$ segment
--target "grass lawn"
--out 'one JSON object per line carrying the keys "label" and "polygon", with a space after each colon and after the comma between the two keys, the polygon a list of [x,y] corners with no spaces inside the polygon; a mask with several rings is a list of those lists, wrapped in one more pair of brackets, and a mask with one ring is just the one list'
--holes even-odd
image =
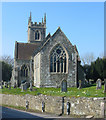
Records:
{"label": "grass lawn", "polygon": [[75,97],[104,97],[104,92],[103,94],[104,88],[103,84],[102,87],[102,89],[96,90],[96,86],[95,84],[93,85],[92,86],[80,89],[76,88],[68,88],[68,90],[65,94],[65,92],[61,92],[61,89],[59,88],[39,88],[33,87],[33,89],[35,90],[31,91],[28,89],[27,91],[21,92],[21,89],[19,88],[11,88],[11,90],[10,90],[7,88],[0,89],[0,93],[6,94],[10,94],[23,95],[28,94],[35,95],[44,94],[42,95],[56,96],[60,96]]}

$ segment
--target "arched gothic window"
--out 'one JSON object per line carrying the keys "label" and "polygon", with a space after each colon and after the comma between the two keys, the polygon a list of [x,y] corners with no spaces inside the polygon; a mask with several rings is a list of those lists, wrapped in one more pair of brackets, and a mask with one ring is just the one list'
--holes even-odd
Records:
{"label": "arched gothic window", "polygon": [[28,77],[28,69],[26,65],[23,65],[21,68],[21,76],[24,77]]}
{"label": "arched gothic window", "polygon": [[40,34],[38,30],[35,32],[35,40],[39,40],[40,38]]}
{"label": "arched gothic window", "polygon": [[52,51],[50,57],[50,72],[56,72],[59,73],[57,72],[62,73],[66,73],[67,71],[67,59],[65,51],[60,45],[57,45]]}

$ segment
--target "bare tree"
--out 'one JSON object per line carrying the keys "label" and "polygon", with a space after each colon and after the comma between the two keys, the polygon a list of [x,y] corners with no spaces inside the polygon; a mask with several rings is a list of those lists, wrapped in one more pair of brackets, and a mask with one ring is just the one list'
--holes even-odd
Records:
{"label": "bare tree", "polygon": [[81,58],[81,60],[83,65],[87,64],[90,65],[92,61],[93,62],[95,59],[95,57],[93,53],[88,53],[84,54]]}
{"label": "bare tree", "polygon": [[13,68],[14,60],[11,56],[5,55],[1,57],[0,56],[0,60],[12,65]]}

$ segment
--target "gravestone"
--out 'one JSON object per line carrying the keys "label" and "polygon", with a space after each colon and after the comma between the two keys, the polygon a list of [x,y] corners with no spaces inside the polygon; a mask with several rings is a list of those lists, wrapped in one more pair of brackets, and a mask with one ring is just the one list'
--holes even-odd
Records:
{"label": "gravestone", "polygon": [[106,79],[104,79],[104,93],[106,93]]}
{"label": "gravestone", "polygon": [[6,88],[8,88],[8,86],[7,82],[4,82],[5,89]]}
{"label": "gravestone", "polygon": [[97,85],[96,84],[96,89],[102,89],[102,83],[101,79],[98,79],[96,83]]}
{"label": "gravestone", "polygon": [[32,81],[30,81],[30,89],[29,87],[30,91],[32,91],[33,87],[32,89]]}
{"label": "gravestone", "polygon": [[16,88],[16,83],[15,81],[13,87]]}
{"label": "gravestone", "polygon": [[0,85],[0,89],[3,89],[3,86],[1,81]]}
{"label": "gravestone", "polygon": [[1,82],[3,86],[4,84],[3,79]]}
{"label": "gravestone", "polygon": [[26,82],[22,84],[21,85],[21,90],[22,88],[21,92],[23,92],[25,90],[26,92],[27,88],[27,83]]}
{"label": "gravestone", "polygon": [[11,88],[11,82],[8,83],[9,87],[9,91]]}
{"label": "gravestone", "polygon": [[4,82],[4,88],[6,86],[6,82]]}
{"label": "gravestone", "polygon": [[63,80],[61,84],[61,91],[63,92],[67,92],[67,81],[65,80]]}
{"label": "gravestone", "polygon": [[82,82],[83,81],[79,80],[79,85],[78,89],[81,89],[82,87]]}

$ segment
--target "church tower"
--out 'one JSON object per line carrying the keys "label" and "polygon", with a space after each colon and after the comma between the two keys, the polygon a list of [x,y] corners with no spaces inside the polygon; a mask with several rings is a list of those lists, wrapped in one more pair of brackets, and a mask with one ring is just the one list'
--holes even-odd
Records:
{"label": "church tower", "polygon": [[46,35],[46,13],[44,16],[44,21],[42,17],[42,22],[36,23],[38,22],[34,22],[33,24],[31,16],[31,12],[30,11],[30,16],[28,22],[28,43],[34,43],[39,42],[44,40]]}

